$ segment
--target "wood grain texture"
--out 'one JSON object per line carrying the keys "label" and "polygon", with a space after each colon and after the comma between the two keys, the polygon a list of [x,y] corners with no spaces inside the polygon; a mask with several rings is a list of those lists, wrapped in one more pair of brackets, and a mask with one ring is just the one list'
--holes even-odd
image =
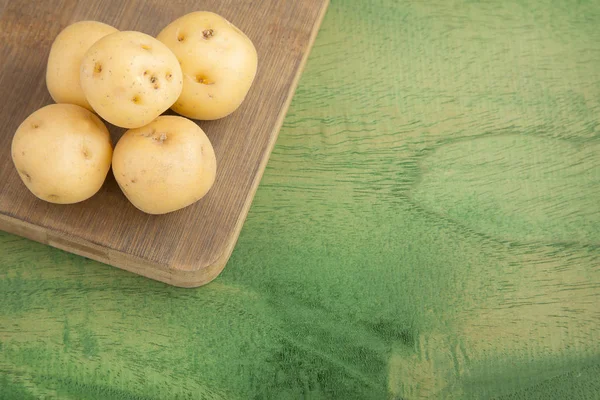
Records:
{"label": "wood grain texture", "polygon": [[[10,3],[7,7],[2,6],[0,54],[5,63],[0,71],[0,86],[6,88],[0,115],[3,124],[0,133],[0,229],[20,235],[155,279],[179,286],[193,287],[208,283],[221,272],[230,257],[300,76],[307,56],[327,7],[327,0],[306,0],[294,2],[265,1],[258,4],[248,1],[171,2],[167,8],[162,1],[127,1],[107,0],[93,3],[74,0],[55,0],[47,2]],[[227,119],[199,123],[214,144],[218,167],[216,182],[208,195],[191,207],[162,216],[148,216],[133,207],[120,191],[111,173],[100,193],[85,202],[66,206],[49,204],[37,199],[28,192],[12,165],[9,146],[16,128],[30,113],[52,100],[46,90],[44,77],[48,53],[54,37],[67,25],[80,20],[99,20],[123,30],[136,30],[155,35],[171,21],[200,7],[219,13],[245,32],[255,44],[259,57],[259,67],[254,84],[243,105]],[[111,134],[115,143],[125,130],[111,126]]]}
{"label": "wood grain texture", "polygon": [[0,234],[0,385],[7,398],[116,399],[477,399],[528,400],[598,399],[600,388],[600,38],[600,3],[596,1],[509,0],[339,1],[331,3],[228,267],[210,284],[192,291],[171,287],[8,234]]}

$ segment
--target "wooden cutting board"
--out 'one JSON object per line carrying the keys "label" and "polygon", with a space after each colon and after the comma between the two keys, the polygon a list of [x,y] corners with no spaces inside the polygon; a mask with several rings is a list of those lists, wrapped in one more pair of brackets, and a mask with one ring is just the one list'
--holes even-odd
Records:
{"label": "wooden cutting board", "polygon": [[[131,0],[103,0],[99,1],[53,0],[52,1],[0,2],[0,86],[2,90],[0,116],[0,229],[177,286],[196,287],[211,281],[221,272],[230,257],[272,149],[302,70],[328,4],[328,0],[269,0],[257,1],[213,0],[197,1]],[[89,200],[73,205],[55,205],[38,200],[26,189],[13,166],[10,153],[11,140],[19,124],[33,111],[52,102],[45,85],[45,70],[47,58],[53,39],[65,26],[80,20],[97,20],[112,25],[121,30],[136,30],[155,35],[171,21],[187,13],[200,10],[212,11],[222,15],[246,33],[256,46],[259,57],[257,77],[244,103],[235,113],[221,120],[209,122],[198,121],[213,143],[217,158],[218,170],[215,184],[207,196],[195,204],[177,212],[159,216],[145,215],[129,203],[119,189],[111,172],[101,191]],[[108,124],[115,144],[125,130]]]}

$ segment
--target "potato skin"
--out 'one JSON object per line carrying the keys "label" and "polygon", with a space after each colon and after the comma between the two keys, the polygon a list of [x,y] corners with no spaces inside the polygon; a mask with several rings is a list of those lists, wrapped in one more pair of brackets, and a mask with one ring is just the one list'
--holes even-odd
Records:
{"label": "potato skin", "polygon": [[181,96],[171,108],[177,113],[190,118],[202,120],[212,120],[222,118],[234,112],[244,100],[254,80],[257,69],[257,52],[251,40],[242,32],[221,16],[210,12],[192,12],[172,22],[160,32],[157,38],[171,49],[180,62],[184,76]]}
{"label": "potato skin", "polygon": [[95,21],[80,21],[66,27],[55,39],[51,48],[48,60],[46,74],[46,82],[49,93],[56,103],[64,103],[75,104],[93,111],[83,92],[80,83],[80,66],[85,53],[94,43],[103,37],[119,31],[110,25]]}
{"label": "potato skin", "polygon": [[93,196],[102,186],[110,168],[112,155],[112,146],[109,133],[105,125],[95,114],[80,106],[68,104],[52,104],[35,111],[19,126],[13,138],[11,151],[14,164],[24,184],[36,197],[52,203],[69,204],[80,202]]}
{"label": "potato skin", "polygon": [[192,204],[204,196],[213,185],[216,173],[216,160],[214,150],[210,141],[201,128],[194,122],[180,116],[161,116],[142,128],[127,130],[116,145],[112,164],[115,177],[122,191],[135,207],[149,214],[162,214],[178,210]]}
{"label": "potato skin", "polygon": [[87,99],[95,111],[108,122],[124,128],[136,128],[148,124],[171,106],[180,95],[182,87],[182,72],[176,57],[165,45],[154,38],[141,32],[123,31],[106,36],[92,45],[85,55],[81,65],[80,74],[81,85]]}

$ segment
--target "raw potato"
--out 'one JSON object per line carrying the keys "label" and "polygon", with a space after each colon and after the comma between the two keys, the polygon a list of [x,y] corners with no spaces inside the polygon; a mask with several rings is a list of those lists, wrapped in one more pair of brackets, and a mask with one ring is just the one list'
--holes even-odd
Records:
{"label": "raw potato", "polygon": [[67,204],[76,203],[90,198],[101,188],[111,165],[112,147],[109,133],[106,127],[96,115],[86,109],[76,105],[66,104],[52,104],[35,111],[18,127],[12,142],[12,156],[15,167],[27,188],[38,198],[52,203]]}
{"label": "raw potato", "polygon": [[171,108],[176,112],[187,117],[202,120],[212,120],[224,117],[235,111],[244,100],[253,82],[257,69],[257,54],[254,45],[246,35],[221,16],[210,12],[194,12],[177,19],[162,30],[157,38],[168,46],[179,59],[184,76],[183,89],[180,97]]}
{"label": "raw potato", "polygon": [[93,108],[102,118],[115,125],[127,128],[136,128],[148,124],[171,106],[178,98],[182,89],[182,72],[176,57],[165,45],[154,38],[141,32],[123,31],[106,36],[98,41],[86,52],[81,67],[81,85],[87,99]]}
{"label": "raw potato", "polygon": [[48,60],[46,75],[47,88],[56,103],[64,103],[75,104],[93,110],[86,98],[80,84],[80,66],[85,53],[93,44],[101,38],[112,33],[119,32],[116,28],[97,21],[80,21],[66,27],[56,38],[51,48]]}
{"label": "raw potato", "polygon": [[195,202],[204,196],[213,185],[216,173],[216,159],[212,145],[202,129],[195,123],[185,118],[177,116],[161,116],[151,123],[141,128],[129,130],[125,133],[116,145],[113,160],[113,172],[120,187],[128,199],[139,209],[150,214],[163,214],[183,208]]}

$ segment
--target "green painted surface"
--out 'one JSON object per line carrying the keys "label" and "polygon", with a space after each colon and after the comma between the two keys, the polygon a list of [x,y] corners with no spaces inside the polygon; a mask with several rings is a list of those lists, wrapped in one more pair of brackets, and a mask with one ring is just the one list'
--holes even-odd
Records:
{"label": "green painted surface", "polygon": [[209,286],[192,290],[174,288],[14,236],[0,232],[0,398],[127,399],[600,399],[600,1],[518,0],[347,1],[333,0],[231,261],[222,275]]}

